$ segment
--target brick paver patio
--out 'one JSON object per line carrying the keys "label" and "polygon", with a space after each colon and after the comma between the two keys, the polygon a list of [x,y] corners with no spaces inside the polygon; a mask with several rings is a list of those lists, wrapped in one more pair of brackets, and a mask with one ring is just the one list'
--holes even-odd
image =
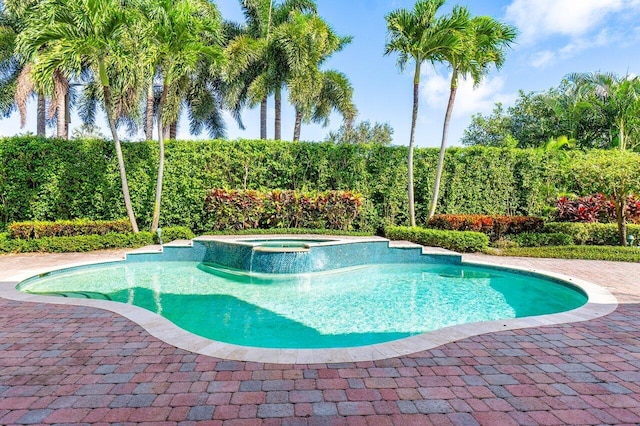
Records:
{"label": "brick paver patio", "polygon": [[[236,425],[471,425],[640,424],[640,265],[627,263],[505,258],[470,255],[466,259],[553,271],[592,281],[609,289],[621,304],[611,315],[585,322],[494,333],[469,338],[405,357],[369,362],[309,365],[282,365],[222,360],[186,352],[152,337],[138,325],[114,313],[93,308],[18,302],[0,299],[0,424],[81,423],[140,423]],[[0,256],[0,272],[39,264],[73,262],[79,255]]]}

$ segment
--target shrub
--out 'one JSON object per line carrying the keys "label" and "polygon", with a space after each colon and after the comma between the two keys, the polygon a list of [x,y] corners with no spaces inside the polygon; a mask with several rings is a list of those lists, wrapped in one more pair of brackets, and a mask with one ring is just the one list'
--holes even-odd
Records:
{"label": "shrub", "polygon": [[535,232],[541,230],[544,224],[543,219],[536,217],[529,216],[471,215],[435,215],[428,223],[429,227],[438,229],[462,231],[472,231],[481,232],[489,236],[492,241],[496,241],[506,234],[516,234],[524,232]]}
{"label": "shrub", "polygon": [[[583,245],[619,245],[619,238],[618,229],[616,224],[591,223],[563,222],[547,223],[544,227],[544,231],[554,233],[563,233],[571,236],[576,244]],[[633,225],[631,224],[626,226],[628,234],[633,234],[637,239],[640,235],[640,225]]]}
{"label": "shrub", "polygon": [[577,246],[572,245],[568,246],[525,247],[510,248],[506,248],[502,250],[490,250],[490,254],[505,256],[548,258],[579,259],[636,262],[640,262],[640,251],[636,247],[608,246],[603,247],[587,246]]}
{"label": "shrub", "polygon": [[154,234],[147,232],[141,232],[137,234],[131,233],[112,233],[101,235],[87,235],[52,237],[46,237],[28,240],[22,239],[7,239],[0,242],[0,252],[12,252],[16,253],[25,252],[84,252],[98,250],[120,248],[135,248],[154,243]]}
{"label": "shrub", "polygon": [[131,231],[130,222],[126,219],[109,221],[80,219],[75,220],[43,221],[14,222],[8,226],[9,235],[13,238],[29,240],[46,237],[65,236],[94,235],[104,235],[110,233],[123,233]]}
{"label": "shrub", "polygon": [[[85,252],[89,251],[122,248],[134,248],[157,243],[157,234],[144,231],[137,234],[131,233],[109,233],[100,235],[96,234],[92,235],[58,236],[27,239],[17,238],[11,238],[8,233],[0,233],[0,253],[49,252]],[[167,243],[176,239],[191,239],[195,235],[186,227],[167,227],[162,231],[163,242]]]}
{"label": "shrub", "polygon": [[487,248],[489,243],[489,238],[484,233],[469,231],[455,231],[439,230],[417,227],[402,227],[392,226],[385,229],[385,236],[390,239],[395,240],[407,240],[421,245],[439,247],[461,252],[470,252],[479,251]]}
{"label": "shrub", "polygon": [[187,227],[176,226],[172,227],[162,228],[161,235],[162,241],[165,243],[176,240],[189,240],[194,238],[195,234]]}
{"label": "shrub", "polygon": [[362,196],[348,191],[327,191],[314,194],[295,191],[275,190],[267,193],[250,190],[238,190],[212,189],[207,195],[205,202],[204,222],[208,230],[234,230],[279,227],[301,227],[339,229],[345,230],[350,228],[357,217],[362,203]]}
{"label": "shrub", "polygon": [[516,242],[518,246],[523,247],[557,246],[574,245],[573,238],[569,235],[562,233],[520,233],[522,234],[513,235],[511,238],[512,241]]}
{"label": "shrub", "polygon": [[340,230],[332,230],[316,228],[270,228],[266,229],[255,229],[233,230],[221,230],[208,232],[207,235],[253,235],[251,234],[260,235],[287,234],[301,235],[303,234],[332,235],[363,236],[370,236],[374,233],[364,231]]}
{"label": "shrub", "polygon": [[[556,217],[559,222],[575,222],[586,223],[601,222],[603,223],[616,222],[616,215],[615,208],[612,197],[608,197],[600,193],[598,194],[575,198],[560,197],[556,203],[557,210]],[[625,207],[625,215],[627,220],[637,223],[640,222],[640,200],[631,194],[627,199]]]}

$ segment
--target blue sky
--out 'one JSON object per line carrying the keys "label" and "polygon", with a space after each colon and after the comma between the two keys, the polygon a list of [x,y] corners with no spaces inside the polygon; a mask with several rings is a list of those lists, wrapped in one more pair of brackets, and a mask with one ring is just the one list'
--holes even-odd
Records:
{"label": "blue sky", "polygon": [[[449,139],[450,145],[460,145],[459,140],[473,113],[490,113],[495,102],[512,105],[519,91],[541,91],[557,86],[565,75],[572,72],[603,71],[616,73],[620,75],[640,73],[640,0],[463,0],[447,2],[443,11],[448,12],[455,4],[467,6],[473,15],[488,15],[517,27],[520,33],[517,41],[509,52],[503,68],[488,75],[479,87],[473,88],[471,81],[461,83],[454,108]],[[346,74],[354,86],[354,99],[359,111],[358,120],[389,123],[394,130],[394,145],[408,145],[411,118],[412,96],[412,74],[409,69],[403,74],[396,68],[396,56],[383,56],[386,34],[385,15],[396,8],[413,8],[413,0],[317,0],[319,13],[340,35],[353,35],[353,42],[326,63],[324,68],[338,70]],[[443,119],[448,96],[450,72],[444,66],[435,68],[425,63],[421,79],[420,107],[416,139],[417,146],[439,146]],[[247,130],[241,131],[233,120],[227,115],[227,134],[230,139],[259,137],[259,114],[256,108],[242,113]],[[321,141],[329,131],[341,125],[340,117],[334,114],[327,129],[311,124],[302,126],[301,140]],[[0,122],[0,135],[9,135],[28,131],[35,132],[34,111],[24,129],[19,129],[17,114]],[[224,18],[239,22],[243,19],[238,0],[216,0],[217,4]],[[283,138],[288,140],[292,138],[294,113],[287,104],[283,109]],[[273,106],[270,98],[268,124],[269,137],[273,137]],[[190,138],[185,120],[177,133],[180,138]],[[80,124],[74,116],[72,126]]]}

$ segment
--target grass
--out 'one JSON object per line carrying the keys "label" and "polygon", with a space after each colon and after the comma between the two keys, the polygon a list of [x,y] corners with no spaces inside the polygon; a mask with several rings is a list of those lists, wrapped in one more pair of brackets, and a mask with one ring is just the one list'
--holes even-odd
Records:
{"label": "grass", "polygon": [[532,257],[543,258],[577,259],[594,260],[620,261],[627,262],[640,262],[640,247],[604,246],[576,245],[570,246],[557,246],[501,248],[503,249],[490,248],[485,251],[488,254],[500,256]]}

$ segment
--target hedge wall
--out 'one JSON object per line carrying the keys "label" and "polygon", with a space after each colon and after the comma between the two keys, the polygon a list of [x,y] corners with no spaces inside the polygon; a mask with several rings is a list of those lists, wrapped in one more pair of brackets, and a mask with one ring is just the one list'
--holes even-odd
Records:
{"label": "hedge wall", "polygon": [[[402,146],[337,145],[329,143],[299,143],[249,140],[237,141],[213,140],[209,141],[167,141],[161,226],[182,225],[201,232],[203,204],[207,190],[218,187],[243,189],[350,190],[363,194],[365,202],[358,220],[353,226],[357,229],[374,230],[389,224],[406,224],[407,148]],[[84,218],[109,220],[126,217],[113,145],[110,141],[90,140],[70,141],[29,137],[0,139],[0,221],[6,223],[15,221]],[[537,215],[543,211],[556,187],[566,188],[567,162],[560,157],[531,150],[484,148],[455,148],[448,149],[438,212],[444,213],[520,214]],[[157,144],[153,142],[123,143],[128,176],[134,209],[142,226],[148,225],[151,219],[157,161]],[[415,180],[418,223],[424,223],[430,197],[438,150],[421,148],[415,152]]]}

